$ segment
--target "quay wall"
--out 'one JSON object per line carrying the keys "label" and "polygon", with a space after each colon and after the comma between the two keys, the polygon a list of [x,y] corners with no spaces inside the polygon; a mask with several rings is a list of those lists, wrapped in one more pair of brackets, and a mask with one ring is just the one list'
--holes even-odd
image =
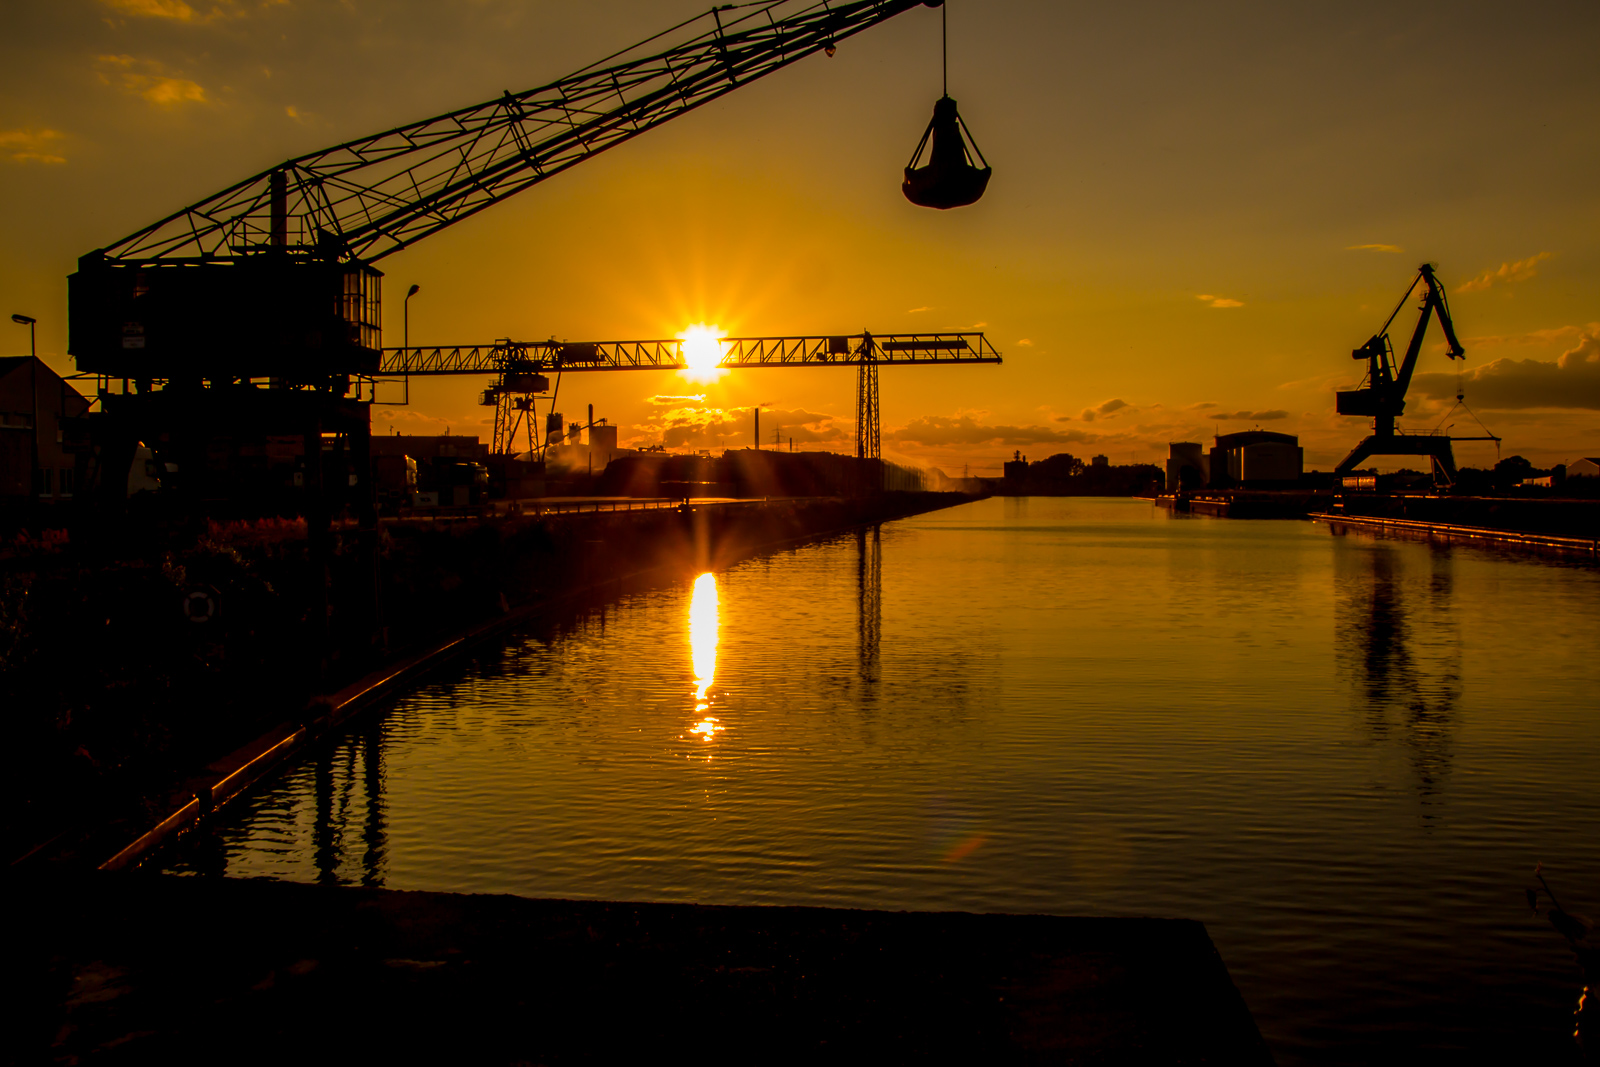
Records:
{"label": "quay wall", "polygon": [[1531,498],[1363,493],[1338,494],[1326,511],[1330,515],[1411,521],[1570,537],[1600,537],[1600,501],[1588,499]]}

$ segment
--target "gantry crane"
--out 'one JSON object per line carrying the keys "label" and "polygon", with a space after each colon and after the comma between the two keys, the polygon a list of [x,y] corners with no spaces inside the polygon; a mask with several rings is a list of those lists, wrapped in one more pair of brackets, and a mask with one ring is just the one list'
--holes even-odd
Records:
{"label": "gantry crane", "polygon": [[[1456,335],[1443,285],[1437,279],[1433,265],[1424,263],[1382,328],[1362,346],[1354,350],[1351,358],[1368,361],[1367,375],[1358,389],[1336,392],[1337,414],[1373,417],[1373,430],[1336,466],[1335,474],[1346,474],[1370,456],[1428,456],[1444,483],[1454,482],[1456,474],[1451,440],[1500,440],[1495,437],[1450,437],[1447,432],[1407,433],[1397,429],[1396,419],[1405,412],[1405,399],[1431,317],[1437,316],[1447,344],[1447,356],[1453,360],[1465,358],[1465,352]],[[1397,362],[1387,330],[1421,283],[1424,289],[1420,315],[1404,357]]]}
{"label": "gantry crane", "polygon": [[[494,383],[481,395],[484,406],[495,405],[493,451],[498,454],[513,453],[516,434],[526,426],[530,451],[542,452],[542,444],[534,435],[535,396],[551,391],[550,374],[558,381],[563,372],[689,369],[682,339],[591,342],[520,342],[505,340],[488,345],[384,349],[380,374],[391,377],[494,374]],[[852,366],[857,368],[856,456],[861,459],[882,459],[877,372],[880,365],[999,364],[1003,359],[981,332],[926,333],[877,335],[867,332],[855,335],[722,338],[716,368]]]}
{"label": "gantry crane", "polygon": [[285,161],[81,258],[69,282],[69,349],[82,373],[98,377],[103,413],[97,480],[126,469],[136,439],[163,439],[184,479],[213,466],[217,441],[243,435],[303,434],[307,458],[328,431],[348,436],[358,464],[369,447],[370,410],[351,387],[381,370],[380,260],[633,137],[776,71],[918,6],[940,7],[942,0],[764,0],[718,7],[553,82]]}

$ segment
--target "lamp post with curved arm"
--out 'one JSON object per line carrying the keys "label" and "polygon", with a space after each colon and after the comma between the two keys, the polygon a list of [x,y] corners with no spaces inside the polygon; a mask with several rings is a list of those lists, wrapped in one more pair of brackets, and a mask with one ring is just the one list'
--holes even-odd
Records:
{"label": "lamp post with curved arm", "polygon": [[409,288],[403,303],[403,346],[409,349],[409,300],[420,291],[420,285],[412,284]]}

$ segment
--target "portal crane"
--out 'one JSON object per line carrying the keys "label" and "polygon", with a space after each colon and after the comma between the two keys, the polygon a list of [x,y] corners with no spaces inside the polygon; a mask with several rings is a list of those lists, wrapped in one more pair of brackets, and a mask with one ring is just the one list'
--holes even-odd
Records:
{"label": "portal crane", "polygon": [[[1405,399],[1431,317],[1436,315],[1444,334],[1449,359],[1464,359],[1465,351],[1456,336],[1444,288],[1435,275],[1433,264],[1424,263],[1381,330],[1352,353],[1352,358],[1368,360],[1367,376],[1359,388],[1336,393],[1336,409],[1339,415],[1372,416],[1374,429],[1336,467],[1335,474],[1346,474],[1369,456],[1428,456],[1449,481],[1454,481],[1456,473],[1450,435],[1438,433],[1414,434],[1398,431],[1395,420],[1405,412]],[[1420,316],[1404,356],[1397,365],[1387,330],[1421,283],[1424,288]]]}
{"label": "portal crane", "polygon": [[207,442],[220,436],[304,433],[308,451],[327,430],[351,436],[358,457],[371,430],[368,407],[349,395],[352,379],[373,375],[381,363],[379,260],[646,131],[817,52],[833,53],[839,42],[918,6],[939,7],[943,0],[762,0],[718,7],[548,84],[288,160],[81,258],[69,282],[69,349],[82,373],[99,376],[103,412],[118,430],[107,434],[100,471],[126,469],[135,437],[167,436],[184,472],[205,470],[216,453]]}
{"label": "portal crane", "polygon": [[[503,340],[490,345],[385,348],[380,373],[392,377],[495,374],[494,384],[482,394],[481,403],[496,406],[493,450],[497,455],[512,452],[517,431],[527,426],[530,451],[540,451],[533,435],[535,396],[551,390],[550,376],[570,372],[689,369],[681,339],[589,342],[522,342]],[[1000,364],[1003,358],[981,332],[961,332],[875,335],[865,331],[857,335],[721,338],[717,368],[852,366],[857,368],[857,457],[881,460],[877,374],[879,365]]]}

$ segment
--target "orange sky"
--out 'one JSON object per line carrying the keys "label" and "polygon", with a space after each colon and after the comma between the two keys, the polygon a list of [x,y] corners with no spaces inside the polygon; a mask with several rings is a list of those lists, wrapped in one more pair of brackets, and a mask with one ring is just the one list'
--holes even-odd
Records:
{"label": "orange sky", "polygon": [[[987,474],[1014,450],[1158,461],[1169,441],[1259,425],[1302,435],[1309,465],[1329,468],[1364,431],[1364,421],[1334,416],[1331,391],[1360,375],[1348,353],[1380,325],[1423,259],[1438,263],[1468,355],[1462,380],[1470,404],[1513,452],[1545,464],[1600,453],[1600,70],[1600,8],[1590,1],[1509,5],[1076,4],[958,0],[951,8],[951,89],[996,174],[982,203],[948,213],[913,208],[899,195],[899,177],[938,93],[938,11],[917,9],[686,116],[384,261],[387,341],[399,343],[400,299],[411,282],[413,342],[663,337],[703,320],[738,335],[983,328],[1006,357],[1004,366],[884,370],[884,450],[894,457]],[[231,0],[67,0],[10,11],[0,50],[0,310],[38,316],[41,354],[65,371],[65,279],[77,257],[289,156],[551,80],[701,10],[701,3],[594,0],[584,3]],[[634,442],[713,447],[748,443],[751,404],[771,405],[762,427],[844,448],[854,410],[849,370],[749,370],[703,385],[664,373],[570,375],[561,392],[569,416],[591,402]],[[441,379],[413,388],[413,405],[376,411],[377,431],[489,433],[478,379]],[[1453,401],[1459,367],[1444,360],[1432,334],[1404,424],[1431,427]],[[1461,444],[1462,464],[1491,464],[1493,446]],[[14,326],[4,351],[26,351],[26,330]]]}

